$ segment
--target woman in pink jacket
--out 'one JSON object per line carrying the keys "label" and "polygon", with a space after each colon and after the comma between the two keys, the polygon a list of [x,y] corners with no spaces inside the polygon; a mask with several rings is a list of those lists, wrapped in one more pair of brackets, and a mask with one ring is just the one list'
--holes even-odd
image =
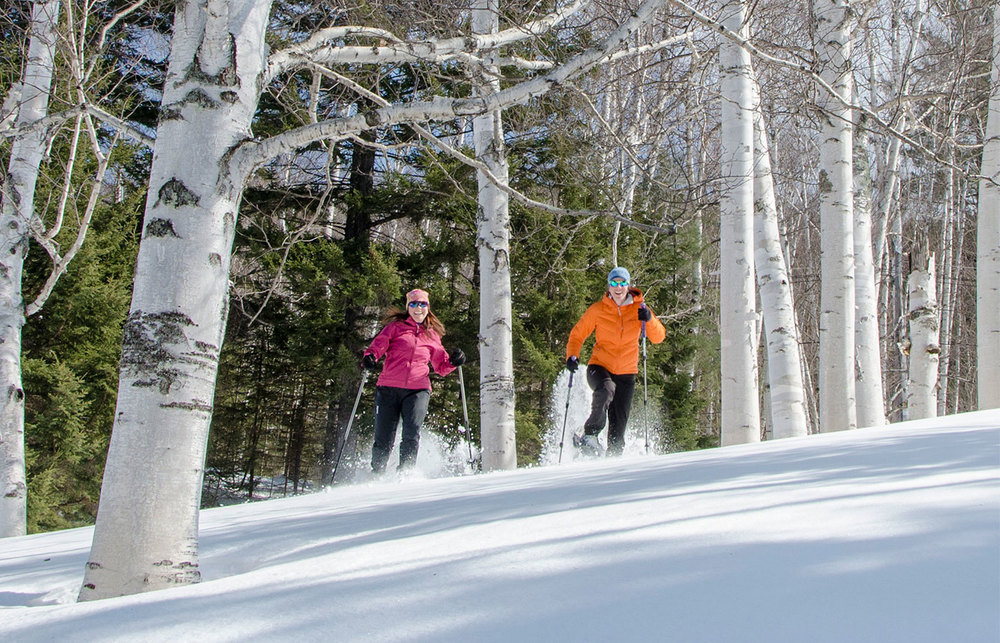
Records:
{"label": "woman in pink jacket", "polygon": [[459,348],[449,354],[442,345],[441,338],[445,333],[444,326],[430,309],[428,292],[416,288],[406,294],[407,310],[390,309],[383,320],[385,326],[365,351],[362,358],[362,368],[373,369],[384,355],[385,363],[376,384],[375,403],[375,434],[372,452],[371,469],[378,474],[383,473],[395,439],[397,423],[402,419],[399,470],[411,469],[415,462],[419,446],[419,432],[428,409],[431,387],[429,375],[431,365],[438,375],[445,376],[464,363],[466,358]]}

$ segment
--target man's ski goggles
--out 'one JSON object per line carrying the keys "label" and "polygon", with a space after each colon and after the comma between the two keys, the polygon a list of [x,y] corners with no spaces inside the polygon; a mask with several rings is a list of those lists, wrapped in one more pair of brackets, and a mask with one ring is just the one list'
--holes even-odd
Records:
{"label": "man's ski goggles", "polygon": [[609,285],[613,287],[619,287],[628,286],[629,282],[626,280],[619,279],[609,280]]}

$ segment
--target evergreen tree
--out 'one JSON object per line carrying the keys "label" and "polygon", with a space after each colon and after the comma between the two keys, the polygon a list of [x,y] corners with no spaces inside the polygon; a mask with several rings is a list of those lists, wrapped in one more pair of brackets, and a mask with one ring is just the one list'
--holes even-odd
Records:
{"label": "evergreen tree", "polygon": [[[120,203],[99,205],[87,240],[67,273],[59,281],[43,311],[31,317],[23,332],[23,356],[25,399],[25,439],[28,492],[28,530],[32,532],[93,524],[115,405],[122,326],[130,299],[132,271],[138,242],[137,227],[143,200],[137,192]],[[44,253],[37,248],[27,254],[25,284],[30,293],[48,275],[48,265]]]}

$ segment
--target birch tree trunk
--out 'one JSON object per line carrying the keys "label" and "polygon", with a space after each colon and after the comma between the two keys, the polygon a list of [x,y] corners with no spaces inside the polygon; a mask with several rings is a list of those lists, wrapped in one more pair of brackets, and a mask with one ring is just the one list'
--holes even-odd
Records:
{"label": "birch tree trunk", "polygon": [[250,137],[250,123],[258,101],[270,0],[185,0],[178,4],[151,173],[131,307],[124,331],[117,406],[93,542],[79,599],[90,600],[163,588],[199,580],[197,536],[203,467],[219,357],[227,317],[230,258],[240,191],[224,170],[226,157],[238,143]]}
{"label": "birch tree trunk", "polygon": [[979,186],[977,241],[977,322],[978,402],[979,409],[1000,408],[1000,4],[993,9],[993,61],[986,133],[982,159]]}
{"label": "birch tree trunk", "polygon": [[[477,172],[478,188],[477,243],[479,253],[480,277],[480,357],[482,469],[486,471],[514,469],[517,465],[515,434],[515,400],[512,343],[512,318],[508,196],[482,172]],[[473,124],[476,158],[483,162],[494,176],[506,184],[508,177],[508,168],[506,163],[501,112],[495,111],[475,118]],[[498,29],[498,8],[496,0],[475,0],[472,25],[475,34],[495,33]],[[495,76],[480,91],[486,95],[500,89]]]}
{"label": "birch tree trunk", "polygon": [[[857,428],[854,374],[854,286],[852,158],[853,154],[851,110],[820,87],[818,100],[823,121],[821,132],[819,189],[821,250],[821,279],[819,371],[820,432]],[[849,0],[817,0],[814,6],[817,42],[816,47],[822,77],[848,105],[852,96],[850,27],[852,12]]]}
{"label": "birch tree trunk", "polygon": [[935,417],[937,408],[937,395],[936,390],[940,352],[938,308],[936,296],[935,261],[934,255],[928,252],[926,238],[912,257],[913,266],[908,279],[909,313],[909,338],[910,356],[908,376],[906,406],[906,419],[912,420]]}
{"label": "birch tree trunk", "polygon": [[[903,242],[902,212],[896,212],[891,221],[891,228],[887,238],[888,268],[889,282],[886,295],[886,315],[889,320],[889,329],[887,346],[891,346],[894,359],[888,361],[888,369],[895,372],[891,385],[886,387],[890,392],[889,399],[905,399],[906,378],[904,374],[908,371],[908,351],[899,350],[905,339],[906,331],[904,297],[905,282],[903,276],[903,265],[904,259],[902,246]],[[902,404],[896,405],[895,418],[901,419]]]}
{"label": "birch tree trunk", "polygon": [[[875,211],[878,215],[873,225],[873,259],[876,276],[888,271],[886,267],[886,258],[889,254],[887,239],[889,235],[890,221],[894,204],[894,197],[899,187],[899,170],[901,143],[899,137],[892,137],[888,144],[884,164],[879,171],[879,183],[880,187],[877,191]],[[901,117],[892,124],[899,130],[905,130],[906,126],[905,117]],[[879,282],[876,280],[876,296],[881,298],[883,294],[879,289]]]}
{"label": "birch tree trunk", "polygon": [[[949,406],[941,414],[958,414],[963,390],[967,385],[967,381],[962,375],[963,361],[966,357],[966,353],[961,347],[971,342],[968,338],[969,330],[965,324],[957,323],[953,314],[953,322],[952,341],[956,349],[953,353],[952,382],[953,391],[950,397]],[[968,217],[964,216],[959,216],[956,223],[957,227],[955,237],[957,241],[954,255],[960,259],[957,264],[952,276],[955,285],[953,291],[955,304],[953,310],[958,310],[960,296],[958,292],[961,285],[960,276],[965,267],[964,257],[965,247],[966,229]],[[967,178],[961,178],[961,188],[956,193],[963,195],[968,195],[970,191],[967,186]],[[959,212],[964,211],[965,207],[959,207]]]}
{"label": "birch tree trunk", "polygon": [[[720,309],[722,414],[721,419],[721,445],[760,441],[760,415],[758,389],[756,328],[757,318],[755,299],[753,259],[753,93],[749,52],[725,38],[720,44],[722,119],[720,164],[723,180],[720,202]],[[745,26],[746,4],[738,1],[726,4],[722,21],[727,28],[742,35],[748,33]]]}
{"label": "birch tree trunk", "polygon": [[[768,375],[771,402],[772,436],[776,438],[803,436],[808,434],[799,340],[790,280],[781,242],[767,134],[763,116],[759,108],[759,100],[755,97],[754,127],[754,205],[755,212],[754,255],[766,338]],[[755,96],[760,88],[754,83]]]}
{"label": "birch tree trunk", "polygon": [[[0,185],[0,244],[0,355],[0,398],[0,537],[17,536],[26,534],[26,494],[24,438],[24,397],[21,374],[21,344],[25,313],[22,295],[22,275],[31,222],[35,217],[34,192],[47,143],[44,130],[40,128],[18,135],[13,139],[7,173]],[[34,2],[31,16],[28,54],[20,84],[20,106],[16,122],[17,128],[26,127],[46,116],[53,76],[57,29],[60,7],[60,0]]]}
{"label": "birch tree trunk", "polygon": [[867,159],[867,132],[859,127],[858,143],[855,147],[854,166],[855,184],[854,214],[854,225],[855,315],[855,334],[854,338],[856,354],[855,382],[857,399],[857,425],[865,427],[884,426],[885,420],[882,363],[880,345],[878,306],[878,298],[872,240],[872,195],[869,163]]}
{"label": "birch tree trunk", "polygon": [[956,121],[951,118],[944,156],[951,162],[944,170],[944,185],[942,201],[943,214],[941,242],[939,248],[940,266],[936,273],[940,322],[939,343],[941,348],[938,378],[940,382],[937,392],[937,415],[946,415],[949,390],[949,372],[952,341],[951,334],[955,309],[956,281],[956,265],[960,265],[962,259],[955,254],[955,231],[958,208],[956,201],[955,183],[956,178],[954,166],[956,162],[955,146],[951,143],[956,140]]}

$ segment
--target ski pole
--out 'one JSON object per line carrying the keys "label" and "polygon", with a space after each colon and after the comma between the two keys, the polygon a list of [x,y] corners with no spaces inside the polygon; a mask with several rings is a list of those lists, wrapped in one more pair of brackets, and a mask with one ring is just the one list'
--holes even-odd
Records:
{"label": "ski pole", "polygon": [[343,441],[339,450],[331,476],[330,484],[332,485],[342,456],[347,444],[353,422],[362,394],[369,373],[368,369],[363,369],[362,377],[351,413],[345,432]]}
{"label": "ski pole", "polygon": [[[648,425],[648,390],[647,367],[646,338],[646,322],[642,320],[641,327],[643,365],[643,392],[644,424],[645,452],[648,456],[649,448]],[[642,303],[639,308],[646,309],[645,303]]]}
{"label": "ski pole", "polygon": [[564,421],[559,446],[559,457],[558,462],[561,463],[566,427],[567,423],[570,400],[570,395],[573,382],[574,372],[570,371],[569,381],[568,382],[567,395],[564,416]]}
{"label": "ski pole", "polygon": [[470,466],[475,467],[475,461],[472,449],[472,430],[469,424],[466,393],[465,394],[464,377],[461,365],[457,367],[460,386],[460,394],[462,403],[463,417],[467,435],[467,440],[469,448],[470,459],[469,460]]}

